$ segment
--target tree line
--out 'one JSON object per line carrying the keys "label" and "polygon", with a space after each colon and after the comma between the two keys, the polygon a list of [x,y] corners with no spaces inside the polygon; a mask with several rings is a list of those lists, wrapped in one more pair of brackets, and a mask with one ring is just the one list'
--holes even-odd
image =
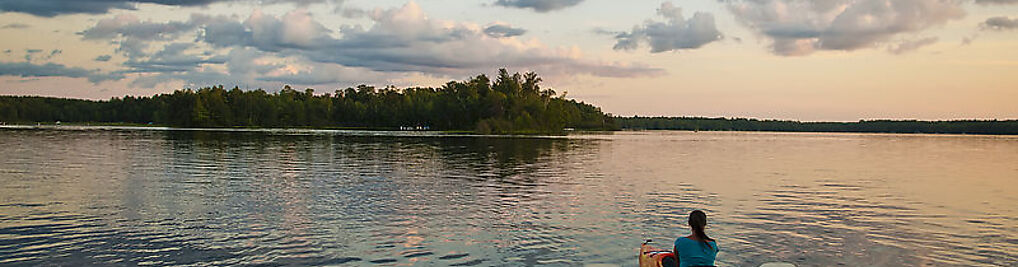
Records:
{"label": "tree line", "polygon": [[856,122],[805,122],[785,120],[763,120],[739,118],[670,117],[646,117],[635,116],[631,117],[618,117],[614,118],[622,129],[671,130],[712,131],[771,131],[794,132],[869,132],[892,133],[939,133],[962,134],[1004,134],[1011,135],[1018,134],[1018,120],[962,120],[940,121],[898,120],[863,120]]}
{"label": "tree line", "polygon": [[176,127],[300,127],[333,128],[396,129],[407,127],[485,133],[555,133],[569,128],[585,130],[609,130],[618,129],[613,116],[603,113],[598,107],[567,98],[541,86],[542,79],[533,72],[512,74],[501,68],[494,81],[482,74],[463,81],[451,81],[438,88],[425,87],[399,88],[391,86],[380,88],[362,85],[317,95],[312,88],[299,91],[287,86],[275,93],[258,90],[242,90],[236,87],[228,90],[221,86],[181,90],[149,97],[128,96],[99,101],[45,97],[19,96],[0,96],[0,122],[10,123],[67,122],[122,123],[155,124]]}

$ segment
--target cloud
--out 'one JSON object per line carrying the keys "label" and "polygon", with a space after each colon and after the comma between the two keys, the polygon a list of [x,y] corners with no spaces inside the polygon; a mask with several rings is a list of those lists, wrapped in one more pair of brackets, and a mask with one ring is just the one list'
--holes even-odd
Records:
{"label": "cloud", "polygon": [[36,54],[42,52],[42,50],[40,49],[26,49],[25,51],[25,55],[24,57],[25,61],[30,62],[32,61],[34,54]]}
{"label": "cloud", "polygon": [[962,46],[967,46],[972,44],[972,42],[976,39],[977,35],[975,35],[971,36],[963,37],[960,44]]}
{"label": "cloud", "polygon": [[0,0],[0,11],[15,12],[25,13],[45,17],[50,17],[67,14],[103,14],[107,13],[112,9],[135,9],[136,4],[143,3],[173,6],[202,6],[219,2],[258,2],[264,4],[293,3],[303,6],[314,3],[320,3],[326,0],[263,0],[259,1],[253,0],[128,0],[27,0]]}
{"label": "cloud", "polygon": [[521,28],[515,28],[509,25],[499,24],[495,24],[485,28],[483,31],[490,36],[498,38],[519,36],[525,34],[527,31]]}
{"label": "cloud", "polygon": [[[350,67],[360,67],[383,72],[416,72],[435,75],[453,75],[474,74],[478,72],[506,66],[524,68],[569,70],[572,74],[583,73],[590,74],[605,73],[597,69],[608,66],[583,60],[577,48],[550,49],[534,40],[524,40],[510,36],[494,37],[480,25],[437,20],[427,17],[416,3],[411,1],[399,8],[374,10],[369,16],[375,23],[368,29],[357,26],[344,26],[339,30],[340,38],[331,37],[331,32],[312,19],[308,13],[299,11],[291,12],[279,18],[255,12],[243,24],[227,23],[206,26],[204,40],[209,43],[221,47],[239,46],[256,48],[261,51],[301,57],[313,62],[335,64]],[[632,66],[654,73],[661,73],[660,69]],[[612,64],[614,68],[623,69],[626,65]],[[558,64],[573,68],[557,68]],[[636,75],[634,72],[619,72]]]}
{"label": "cloud", "polygon": [[299,9],[290,12],[279,18],[264,14],[260,10],[256,10],[244,23],[248,33],[249,42],[252,42],[254,46],[271,51],[277,51],[288,48],[309,49],[319,45],[331,39],[329,35],[330,31],[311,17],[307,10]]}
{"label": "cloud", "polygon": [[[309,59],[351,66],[359,66],[381,71],[412,71],[430,74],[451,75],[473,74],[499,67],[530,68],[535,70],[556,69],[573,74],[605,75],[600,69],[606,67],[622,69],[630,66],[594,63],[583,59],[578,48],[549,48],[534,40],[525,40],[513,37],[495,38],[486,33],[476,24],[429,19],[413,1],[402,7],[386,10],[376,10],[371,16],[375,23],[370,29],[348,28],[342,32],[343,38],[337,39],[326,49],[311,51]],[[652,68],[632,66],[633,68],[647,70]],[[639,72],[621,72],[639,76]],[[645,74],[661,71],[657,70]]]}
{"label": "cloud", "polygon": [[310,49],[323,46],[332,40],[331,31],[313,19],[308,11],[303,9],[297,9],[279,17],[265,14],[260,10],[255,10],[244,22],[228,21],[216,21],[203,26],[204,34],[200,38],[205,42],[221,47],[244,46],[256,47],[262,50],[276,52],[286,49]]}
{"label": "cloud", "polygon": [[101,14],[106,13],[111,9],[134,9],[136,3],[152,3],[156,4],[188,6],[204,5],[217,1],[213,0],[145,0],[129,1],[107,0],[33,0],[29,1],[17,0],[0,0],[0,11],[17,12],[26,13],[38,16],[49,17],[65,14],[85,13],[88,14]]}
{"label": "cloud", "polygon": [[68,67],[64,65],[52,63],[40,64],[35,64],[28,62],[0,62],[0,76],[37,77],[60,77],[83,78],[87,78],[90,82],[95,83],[108,80],[119,80],[125,77],[123,75],[115,74],[101,73],[97,70],[89,70],[77,67]]}
{"label": "cloud", "polygon": [[141,21],[138,17],[128,14],[123,14],[100,20],[94,25],[78,33],[84,40],[105,41],[110,41],[118,45],[116,51],[130,58],[139,58],[147,56],[146,51],[152,42],[159,41],[170,41],[175,40],[186,34],[199,34],[199,28],[209,25],[233,22],[233,20],[225,16],[213,16],[194,14],[186,21],[155,22],[149,21]]}
{"label": "cloud", "polygon": [[681,8],[675,7],[670,1],[661,4],[657,14],[667,19],[666,23],[649,20],[642,25],[637,25],[629,32],[618,33],[615,37],[617,41],[613,49],[618,50],[634,50],[643,42],[649,43],[652,53],[656,53],[686,49],[696,49],[715,41],[721,40],[723,35],[716,27],[713,15],[709,13],[699,12],[695,13],[692,18],[687,20],[682,16]]}
{"label": "cloud", "polygon": [[975,3],[980,4],[1018,4],[1018,0],[975,0]]}
{"label": "cloud", "polygon": [[1011,30],[1018,29],[1018,18],[1012,19],[1008,17],[1001,16],[999,17],[994,17],[988,18],[985,22],[981,23],[982,29],[999,30]]}
{"label": "cloud", "polygon": [[12,23],[1,26],[0,25],[0,29],[22,29],[29,28],[30,26],[26,24],[18,23]]}
{"label": "cloud", "polygon": [[[226,67],[225,71],[202,68],[198,68],[201,64],[194,59],[189,61],[183,60],[175,60],[180,64],[166,64],[166,68],[159,68],[159,62],[150,62],[154,68],[142,69],[130,69],[123,72],[135,72],[139,76],[129,84],[133,86],[151,88],[163,83],[174,81],[182,81],[187,86],[198,87],[212,84],[244,86],[268,87],[272,85],[255,83],[253,77],[264,74],[281,66],[257,62],[264,55],[252,49],[234,48],[224,58]],[[162,58],[173,57],[180,57],[183,53],[182,45],[169,46],[156,54],[163,54]]]}
{"label": "cloud", "polygon": [[934,44],[939,41],[939,37],[928,37],[914,40],[906,40],[894,45],[888,47],[888,52],[895,54],[903,54],[909,52],[915,51],[922,47]]}
{"label": "cloud", "polygon": [[[549,76],[581,74],[608,77],[630,77],[659,75],[665,72],[661,69],[633,63],[601,61],[586,59],[577,47],[547,47],[535,39],[523,39],[519,37],[525,30],[501,24],[482,26],[477,24],[433,19],[428,17],[414,1],[401,7],[388,9],[375,9],[366,15],[374,22],[367,28],[357,25],[344,25],[331,30],[319,22],[305,9],[299,8],[277,17],[257,10],[242,20],[221,16],[192,15],[187,21],[151,22],[123,15],[102,20],[79,34],[87,41],[111,41],[119,45],[117,51],[128,57],[118,73],[143,75],[133,85],[150,86],[172,80],[200,83],[205,78],[210,82],[230,79],[258,84],[274,82],[311,85],[403,77],[416,73],[438,77],[462,77],[505,67],[537,71]],[[148,50],[158,43],[167,43],[157,53]]]}
{"label": "cloud", "polygon": [[102,55],[98,56],[94,59],[95,61],[104,62],[108,62],[113,57],[110,55]]}
{"label": "cloud", "polygon": [[256,78],[261,81],[280,82],[289,84],[310,85],[316,85],[341,83],[369,83],[375,81],[384,80],[390,76],[383,73],[367,70],[368,69],[346,67],[333,64],[311,64],[299,70],[260,76]]}
{"label": "cloud", "polygon": [[959,19],[966,16],[960,2],[951,0],[826,0],[820,1],[798,0],[729,0],[728,8],[740,22],[761,35],[770,38],[773,42],[771,48],[773,53],[786,56],[807,55],[819,50],[833,50],[848,51],[873,47],[881,43],[885,43],[902,34],[914,34],[934,26],[942,25],[951,20]]}
{"label": "cloud", "polygon": [[79,33],[86,39],[109,39],[120,36],[128,38],[138,38],[150,40],[168,40],[176,38],[179,34],[189,30],[194,30],[197,25],[193,22],[195,18],[188,22],[180,22],[158,23],[146,21],[142,21],[136,16],[129,14],[122,14],[111,18],[99,20],[95,25]]}
{"label": "cloud", "polygon": [[[40,49],[25,49],[25,54],[24,58],[26,62],[30,62],[36,59],[47,60],[51,59],[56,56],[63,53],[63,51],[59,49],[54,49],[47,53],[41,53],[44,51]],[[41,54],[41,56],[37,58],[34,54]]]}
{"label": "cloud", "polygon": [[167,45],[161,50],[142,60],[136,58],[132,58],[122,64],[130,69],[121,72],[128,73],[151,72],[183,72],[192,71],[204,64],[224,64],[228,60],[224,57],[220,57],[212,55],[203,55],[184,52],[195,45],[192,43],[172,43]]}
{"label": "cloud", "polygon": [[332,2],[335,7],[333,13],[339,14],[345,18],[359,18],[364,17],[367,13],[367,11],[363,9],[355,7],[352,7],[346,4],[346,0],[333,0]]}
{"label": "cloud", "polygon": [[568,8],[580,4],[584,0],[497,0],[494,4],[499,6],[524,9],[531,9],[537,12],[541,12],[541,13]]}

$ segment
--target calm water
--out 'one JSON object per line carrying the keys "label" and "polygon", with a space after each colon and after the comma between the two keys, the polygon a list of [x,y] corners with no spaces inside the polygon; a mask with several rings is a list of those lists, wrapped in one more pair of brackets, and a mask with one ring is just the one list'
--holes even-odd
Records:
{"label": "calm water", "polygon": [[660,246],[689,231],[683,224],[689,211],[703,208],[710,216],[708,233],[720,241],[720,266],[755,266],[763,262],[782,261],[804,266],[1018,266],[1018,137],[918,135],[664,132],[622,132],[609,135],[575,135],[562,138],[523,138],[447,136],[411,133],[304,131],[185,131],[118,129],[63,129],[58,130],[0,129],[0,265],[351,265],[356,266],[635,265],[639,242],[652,237]]}

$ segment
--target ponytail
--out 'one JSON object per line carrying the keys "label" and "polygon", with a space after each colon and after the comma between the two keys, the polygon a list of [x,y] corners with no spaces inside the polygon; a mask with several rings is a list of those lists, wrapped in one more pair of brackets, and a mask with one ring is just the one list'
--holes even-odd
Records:
{"label": "ponytail", "polygon": [[705,228],[707,223],[707,219],[706,215],[703,211],[695,210],[690,213],[688,223],[692,229],[693,235],[697,237],[706,247],[713,249],[709,242],[714,240],[705,234]]}

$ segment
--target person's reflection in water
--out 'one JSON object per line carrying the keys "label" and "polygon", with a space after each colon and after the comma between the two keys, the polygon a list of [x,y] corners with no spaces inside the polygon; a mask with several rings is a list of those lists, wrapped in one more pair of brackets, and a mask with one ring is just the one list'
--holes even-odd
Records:
{"label": "person's reflection in water", "polygon": [[692,233],[688,236],[678,238],[674,244],[674,253],[678,259],[678,267],[714,266],[716,256],[719,251],[719,248],[715,240],[706,235],[705,230],[707,223],[707,216],[703,211],[695,210],[690,213],[688,221]]}

